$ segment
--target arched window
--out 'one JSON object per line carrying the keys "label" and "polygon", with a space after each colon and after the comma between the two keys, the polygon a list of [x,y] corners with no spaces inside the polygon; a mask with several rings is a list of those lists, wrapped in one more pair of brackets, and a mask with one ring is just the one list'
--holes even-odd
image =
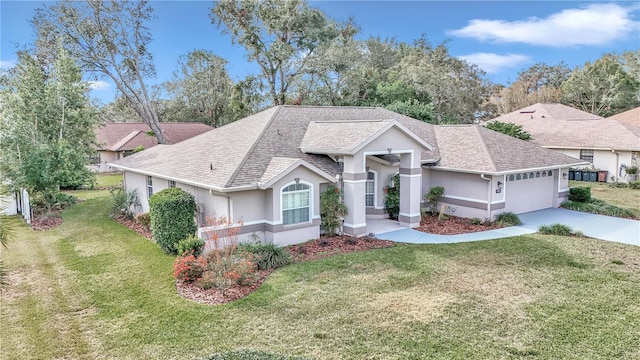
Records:
{"label": "arched window", "polygon": [[508,180],[510,181],[514,181],[515,179],[514,175],[512,174],[510,175]]}
{"label": "arched window", "polygon": [[374,207],[375,205],[375,181],[376,175],[374,171],[368,171],[367,174],[367,179],[365,185],[365,206],[368,207]]}
{"label": "arched window", "polygon": [[536,178],[540,178],[541,176],[540,172],[538,172],[540,171],[536,172],[535,176]]}
{"label": "arched window", "polygon": [[523,179],[528,179],[528,174],[526,173],[523,174]]}
{"label": "arched window", "polygon": [[301,183],[296,184],[291,184],[282,188],[281,204],[282,212],[282,220],[284,225],[288,225],[293,224],[309,222],[311,217],[310,212],[311,209],[310,204],[311,186]]}
{"label": "arched window", "polygon": [[548,176],[552,176],[553,174],[551,170],[548,171]]}

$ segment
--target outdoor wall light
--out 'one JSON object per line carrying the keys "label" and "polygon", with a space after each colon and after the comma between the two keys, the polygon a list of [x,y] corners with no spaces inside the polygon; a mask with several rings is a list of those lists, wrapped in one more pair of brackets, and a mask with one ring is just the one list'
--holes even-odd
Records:
{"label": "outdoor wall light", "polygon": [[392,150],[392,148],[388,147],[390,148],[387,148],[388,153],[391,154]]}
{"label": "outdoor wall light", "polygon": [[299,184],[300,180],[301,179],[297,177],[294,179],[296,184]]}
{"label": "outdoor wall light", "polygon": [[567,179],[568,174],[567,173],[563,173],[563,175],[562,173],[563,179]]}
{"label": "outdoor wall light", "polygon": [[497,184],[498,187],[502,187],[503,183],[500,181],[498,181]]}

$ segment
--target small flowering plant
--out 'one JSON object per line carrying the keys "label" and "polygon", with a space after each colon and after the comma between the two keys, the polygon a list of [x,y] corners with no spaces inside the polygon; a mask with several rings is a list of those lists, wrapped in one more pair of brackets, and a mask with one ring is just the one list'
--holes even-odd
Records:
{"label": "small flowering plant", "polygon": [[178,256],[174,262],[174,278],[180,281],[189,282],[193,282],[200,281],[201,279],[207,263],[206,259],[202,256],[197,257],[192,253],[186,253],[182,256]]}

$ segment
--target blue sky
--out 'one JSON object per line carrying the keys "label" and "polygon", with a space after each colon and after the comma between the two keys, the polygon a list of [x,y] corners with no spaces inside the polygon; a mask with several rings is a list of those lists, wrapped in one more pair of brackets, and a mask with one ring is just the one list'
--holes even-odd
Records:
{"label": "blue sky", "polygon": [[[538,62],[554,65],[563,61],[572,68],[597,59],[607,52],[620,52],[640,49],[640,1],[622,1],[616,2],[578,1],[313,1],[309,4],[324,10],[333,20],[344,21],[351,15],[361,28],[360,39],[371,36],[393,37],[401,41],[412,41],[424,34],[435,45],[446,40],[451,54],[477,64],[486,71],[489,79],[497,83],[507,84],[516,79],[518,72]],[[179,55],[195,49],[208,49],[230,61],[228,69],[234,79],[238,80],[249,74],[257,73],[257,67],[246,60],[244,49],[231,45],[231,40],[212,24],[209,17],[212,1],[152,1],[155,18],[149,25],[154,39],[151,45],[158,76],[155,82],[160,83],[170,79]],[[12,67],[16,60],[16,50],[19,45],[27,45],[33,41],[34,35],[29,23],[33,10],[45,2],[0,0],[0,68]],[[115,94],[113,86],[99,81],[91,95],[107,103]]]}

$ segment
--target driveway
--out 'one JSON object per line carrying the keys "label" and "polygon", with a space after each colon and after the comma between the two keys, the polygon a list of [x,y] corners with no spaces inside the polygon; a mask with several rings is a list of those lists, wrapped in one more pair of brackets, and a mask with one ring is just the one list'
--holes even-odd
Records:
{"label": "driveway", "polygon": [[523,224],[519,226],[510,227],[488,231],[455,235],[441,235],[429,234],[408,228],[387,232],[376,233],[376,238],[408,243],[423,244],[453,243],[494,239],[536,233],[539,226],[559,223],[569,226],[575,231],[581,231],[584,235],[598,239],[640,246],[640,221],[574,211],[556,208],[551,208],[522,214],[518,214]]}

